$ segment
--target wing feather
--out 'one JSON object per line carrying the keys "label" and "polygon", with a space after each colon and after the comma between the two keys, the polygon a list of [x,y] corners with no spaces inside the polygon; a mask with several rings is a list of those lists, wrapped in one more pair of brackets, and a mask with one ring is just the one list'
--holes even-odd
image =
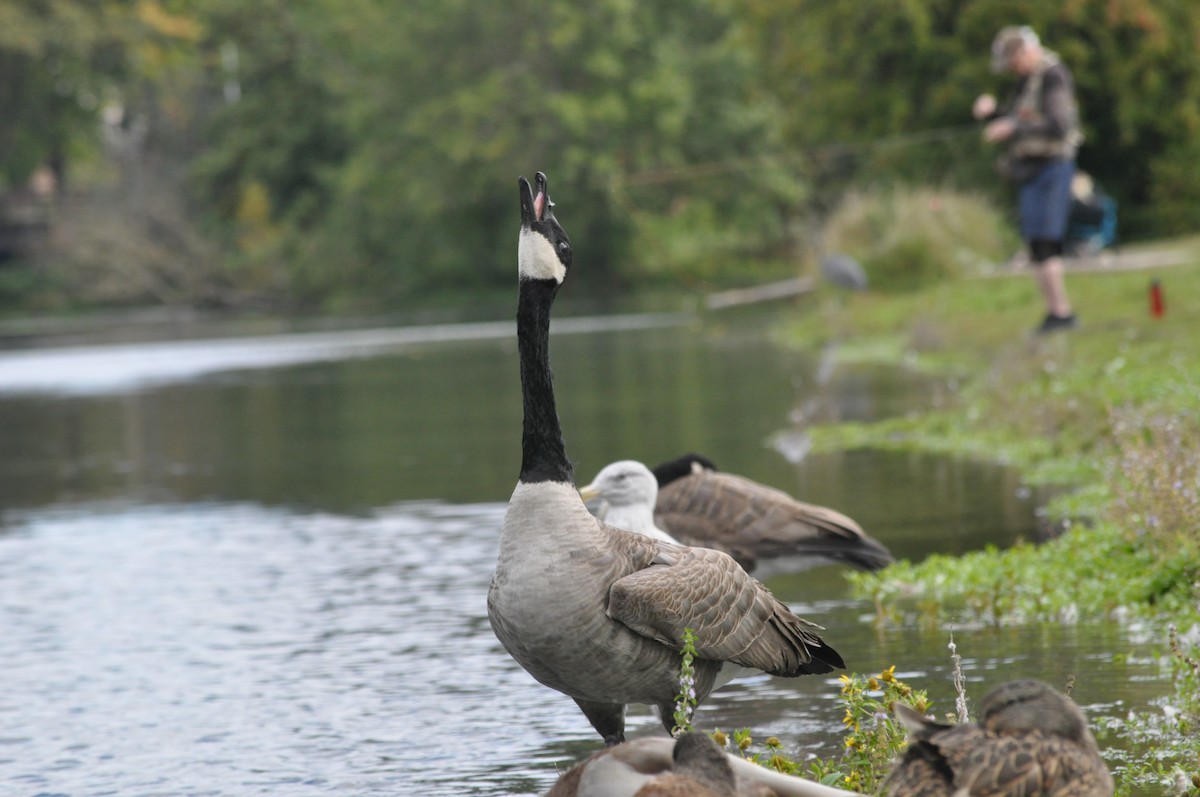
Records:
{"label": "wing feather", "polygon": [[853,519],[833,509],[798,501],[782,491],[734,474],[708,470],[700,470],[660,487],[656,507],[656,524],[686,544],[699,545],[726,551],[745,566],[752,566],[757,560],[799,554],[846,562],[869,569],[879,568],[893,560],[885,547],[867,535]]}
{"label": "wing feather", "polygon": [[819,627],[797,616],[722,551],[649,542],[658,546],[659,554],[649,566],[615,581],[609,592],[608,616],[626,625],[638,633],[680,649],[685,629],[691,628],[697,639],[696,649],[700,658],[731,662],[781,676],[826,672],[844,665],[840,657],[813,631]]}

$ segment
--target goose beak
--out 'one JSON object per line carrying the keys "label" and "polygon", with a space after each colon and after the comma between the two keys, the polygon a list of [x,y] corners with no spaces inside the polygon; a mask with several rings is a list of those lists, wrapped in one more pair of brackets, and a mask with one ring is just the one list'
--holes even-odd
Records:
{"label": "goose beak", "polygon": [[533,210],[536,220],[541,221],[545,220],[547,212],[552,205],[548,193],[548,181],[544,173],[538,171],[535,176],[535,182],[536,194],[534,198]]}
{"label": "goose beak", "polygon": [[584,502],[590,501],[600,497],[601,493],[592,483],[583,487],[579,488],[579,492],[580,496]]}
{"label": "goose beak", "polygon": [[518,179],[522,226],[529,227],[535,223],[546,220],[553,205],[548,195],[548,181],[543,172],[537,172],[532,187],[528,180],[521,175]]}
{"label": "goose beak", "polygon": [[534,194],[529,181],[521,175],[518,179],[521,215],[521,222],[523,227],[530,227],[538,218]]}

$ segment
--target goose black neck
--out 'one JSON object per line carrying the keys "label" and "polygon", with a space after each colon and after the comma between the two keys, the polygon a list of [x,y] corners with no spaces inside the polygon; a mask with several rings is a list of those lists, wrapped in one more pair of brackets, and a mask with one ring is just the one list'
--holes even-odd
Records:
{"label": "goose black neck", "polygon": [[699,464],[703,469],[713,471],[718,470],[712,461],[698,454],[690,453],[670,461],[662,463],[653,468],[652,471],[660,488],[693,473],[693,464]]}
{"label": "goose black neck", "polygon": [[524,279],[520,282],[517,325],[524,412],[523,420],[521,481],[525,483],[548,481],[573,483],[573,470],[567,458],[556,408],[549,357],[549,334],[550,312],[558,287],[554,281]]}

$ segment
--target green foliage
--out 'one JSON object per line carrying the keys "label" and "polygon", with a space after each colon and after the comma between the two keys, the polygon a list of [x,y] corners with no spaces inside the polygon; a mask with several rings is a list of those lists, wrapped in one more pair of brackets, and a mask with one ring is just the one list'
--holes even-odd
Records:
{"label": "green foliage", "polygon": [[222,217],[233,221],[250,185],[266,188],[270,219],[291,221],[303,230],[325,210],[329,199],[328,173],[339,165],[348,148],[346,132],[339,120],[343,110],[323,80],[319,54],[310,50],[285,2],[262,2],[249,5],[242,3],[209,3],[206,22],[213,35],[201,44],[220,62],[225,96],[210,119],[209,140],[214,144],[194,162],[193,169],[200,190]]}
{"label": "green foliage", "polygon": [[[743,758],[761,766],[790,775],[800,775],[803,770],[802,764],[786,755],[778,738],[774,736],[767,737],[763,742],[764,750],[754,751],[754,739],[749,729],[740,729],[734,733],[732,743],[734,748]],[[728,743],[723,733],[718,730],[712,736],[722,747]]]}
{"label": "green foliage", "polygon": [[[1028,481],[1107,486],[1088,494],[1105,501],[1112,493],[1113,457],[1118,451],[1114,426],[1128,407],[1137,418],[1195,416],[1200,410],[1200,351],[1186,343],[1200,332],[1200,254],[1193,264],[1149,273],[1137,271],[1071,275],[1070,293],[1086,319],[1087,329],[1066,339],[1030,343],[1025,335],[1037,314],[1036,288],[1030,275],[942,283],[918,294],[856,295],[838,304],[836,314],[812,314],[793,322],[792,336],[809,344],[832,338],[849,341],[853,353],[873,352],[898,364],[959,373],[958,401],[923,415],[888,419],[878,424],[846,424],[810,430],[816,449],[870,445],[892,448],[919,448],[996,459],[1018,466]],[[1151,279],[1160,279],[1170,304],[1166,317],[1152,320],[1147,311],[1147,287]],[[1162,249],[1129,253],[1146,259],[1171,252]],[[1093,502],[1089,513],[1103,511]]]}
{"label": "green foliage", "polygon": [[[1009,92],[1013,78],[988,74],[991,37],[1005,24],[1032,24],[1048,47],[1058,52],[1075,75],[1086,139],[1079,161],[1120,203],[1123,232],[1133,235],[1178,233],[1197,228],[1197,192],[1195,144],[1200,127],[1200,5],[1172,0],[1117,0],[1113,2],[1031,3],[1021,0],[969,3],[946,0],[918,0],[829,3],[816,0],[750,3],[742,26],[765,79],[788,110],[786,133],[793,147],[826,147],[825,173],[840,186],[879,177],[880,173],[929,182],[947,178],[982,187],[996,182],[988,167],[992,154],[972,128],[969,109],[973,98],[983,91]],[[878,139],[936,129],[948,134],[925,145],[893,149]],[[963,137],[948,135],[962,126]]]}
{"label": "green foliage", "polygon": [[900,702],[924,714],[931,712],[931,704],[925,692],[914,689],[894,677],[894,664],[876,676],[853,674],[840,676],[841,688],[839,697],[845,709],[845,750],[837,759],[799,761],[787,755],[777,737],[766,737],[761,750],[754,750],[754,740],[748,728],[734,732],[732,739],[718,729],[711,735],[723,749],[732,746],[734,753],[761,766],[787,774],[811,779],[846,790],[869,794],[879,793],[893,765],[906,746],[907,732],[893,716],[893,704]]}
{"label": "green foliage", "polygon": [[103,88],[103,73],[90,75],[90,67],[112,66],[111,59],[102,56],[118,26],[110,24],[100,9],[63,3],[48,4],[26,1],[6,3],[0,15],[0,72],[5,78],[0,84],[0,183],[21,184],[39,166],[55,161],[61,162],[73,139],[79,138],[88,120],[95,119]]}
{"label": "green foliage", "polygon": [[1146,613],[1185,608],[1192,597],[1190,577],[1200,573],[1200,559],[1172,562],[1168,568],[1150,552],[1126,541],[1122,528],[1103,523],[1093,526],[1075,525],[1060,537],[1040,545],[1021,543],[1003,550],[992,547],[958,556],[933,555],[917,564],[902,562],[877,574],[847,573],[856,591],[874,600],[884,621],[903,622],[906,611],[934,620],[969,617],[1000,625],[1042,621],[1065,622],[1122,612]]}
{"label": "green foliage", "polygon": [[191,163],[192,187],[210,211],[209,231],[225,241],[228,263],[241,291],[257,296],[287,294],[307,297],[332,291],[327,279],[308,281],[298,244],[324,218],[333,197],[333,179],[350,149],[344,107],[326,82],[326,65],[306,34],[295,4],[268,1],[259,3],[215,2],[205,5],[206,29],[211,33],[200,43],[212,66],[212,91],[220,91],[220,99],[213,97],[207,119],[209,147]]}
{"label": "green foliage", "polygon": [[[1200,664],[1193,645],[1190,653],[1184,646],[1176,627],[1172,624],[1169,628],[1170,665],[1173,675],[1174,695],[1158,701],[1158,712],[1132,714],[1124,719],[1111,719],[1098,730],[1097,737],[1101,744],[1121,743],[1119,748],[1110,747],[1106,754],[1116,760],[1114,775],[1117,795],[1140,794],[1148,788],[1166,786],[1176,795],[1194,795],[1200,793],[1200,716]],[[1134,755],[1122,748],[1129,748],[1154,751],[1151,755]]]}
{"label": "green foliage", "polygon": [[20,184],[39,166],[51,166],[61,180],[69,171],[70,162],[96,150],[101,129],[100,119],[107,108],[118,112],[137,102],[145,79],[162,81],[159,88],[167,88],[164,70],[167,50],[194,39],[197,30],[191,18],[169,14],[158,0],[107,0],[89,3],[33,0],[7,0],[0,10],[0,73],[5,76],[0,86],[0,183]]}
{"label": "green foliage", "polygon": [[678,692],[673,716],[675,725],[672,735],[677,737],[693,730],[691,722],[697,703],[695,688],[695,680],[694,659],[696,655],[695,643],[696,638],[691,628],[685,628],[681,648],[681,660]]}
{"label": "green foliage", "polygon": [[[774,104],[754,92],[753,63],[732,41],[733,13],[713,2],[685,7],[659,0],[637,3],[613,0],[583,6],[524,2],[496,5],[465,3],[377,4],[361,0],[362,21],[349,19],[336,31],[310,30],[319,47],[340,56],[336,93],[344,99],[352,147],[336,178],[334,206],[314,232],[313,252],[305,255],[318,275],[332,258],[339,262],[339,278],[401,295],[439,287],[508,285],[512,279],[511,260],[497,242],[512,240],[516,223],[514,178],[537,169],[547,172],[561,214],[581,256],[573,279],[599,291],[613,288],[636,266],[661,258],[664,270],[677,269],[681,260],[718,262],[725,255],[761,250],[778,237],[763,233],[763,218],[778,231],[788,183],[775,173],[752,191],[730,191],[725,181],[679,187],[642,179],[618,179],[728,156],[778,151],[778,138],[772,131]],[[679,243],[701,226],[710,243],[701,253]],[[714,220],[726,229],[747,229],[731,242],[712,236]]]}
{"label": "green foliage", "polygon": [[893,716],[893,704],[899,702],[912,707],[923,715],[930,714],[931,706],[926,694],[896,679],[893,665],[874,677],[865,677],[857,674],[839,676],[842,684],[840,698],[846,708],[842,723],[846,726],[845,749],[840,759],[833,761],[816,761],[809,764],[808,775],[823,783],[866,794],[879,794],[894,763],[906,747],[907,731]]}
{"label": "green foliage", "polygon": [[1151,549],[1160,560],[1174,564],[1182,579],[1200,578],[1200,566],[1193,570],[1178,567],[1183,561],[1200,565],[1200,539],[1196,533],[1200,515],[1200,452],[1194,444],[1200,437],[1200,425],[1193,414],[1180,415],[1122,409],[1114,412],[1112,427],[1116,449],[1110,480],[1113,485],[1113,498],[1109,516],[1113,524],[1125,530],[1129,542]]}
{"label": "green foliage", "polygon": [[896,187],[891,189],[849,193],[825,225],[822,236],[826,248],[831,251],[844,252],[861,260],[872,288],[884,291],[911,290],[979,269],[981,265],[1004,260],[1018,243],[1006,230],[1002,216],[984,198],[947,190]]}

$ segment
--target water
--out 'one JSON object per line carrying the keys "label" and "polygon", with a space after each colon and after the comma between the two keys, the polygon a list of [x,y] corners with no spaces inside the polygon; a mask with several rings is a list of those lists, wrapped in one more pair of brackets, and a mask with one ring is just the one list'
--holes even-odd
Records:
{"label": "water", "polygon": [[[507,497],[516,479],[521,412],[512,326],[505,324],[130,344],[103,348],[34,348],[0,356],[0,793],[16,795],[486,795],[539,793],[570,762],[596,749],[599,741],[570,700],[535,683],[507,657],[488,628],[484,601]],[[939,457],[861,451],[805,457],[803,425],[816,417],[864,418],[905,411],[952,387],[888,369],[831,369],[829,359],[777,350],[751,331],[713,332],[671,317],[556,323],[552,345],[564,431],[581,479],[616,458],[664,459],[690,449],[706,453],[724,467],[844,510],[903,557],[969,550],[1034,534],[1039,497],[1006,468]],[[1069,672],[1080,676],[1076,694],[1091,713],[1120,715],[1163,691],[1158,666],[1134,654],[1147,642],[1145,629],[1090,625],[953,629],[976,699],[993,683],[1028,674],[1061,684]],[[769,581],[777,595],[816,623],[857,672],[890,666],[947,710],[953,703],[945,627],[875,628],[872,607],[851,598],[836,567]],[[836,754],[841,728],[835,678],[772,679],[764,676],[735,683],[700,708],[698,724],[777,735],[794,754]],[[657,717],[636,707],[628,720],[631,736],[661,733]]]}

